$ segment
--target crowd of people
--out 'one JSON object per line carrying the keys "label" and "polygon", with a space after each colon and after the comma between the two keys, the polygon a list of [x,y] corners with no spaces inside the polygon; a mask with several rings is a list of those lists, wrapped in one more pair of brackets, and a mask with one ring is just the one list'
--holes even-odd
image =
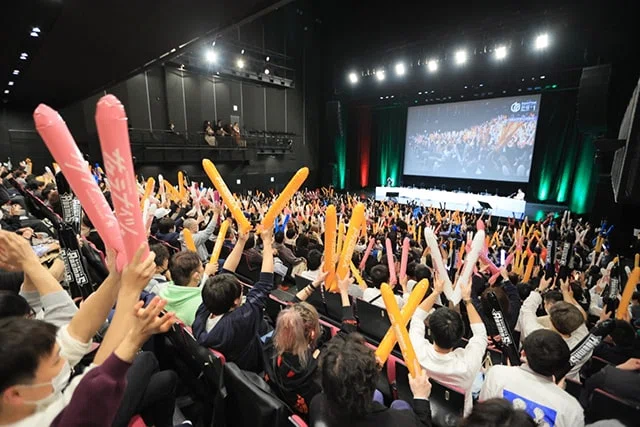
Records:
{"label": "crowd of people", "polygon": [[410,163],[412,168],[423,170],[430,175],[443,174],[448,177],[452,170],[458,171],[456,176],[473,178],[479,176],[486,176],[501,179],[512,177],[528,177],[531,162],[537,122],[535,114],[521,119],[509,118],[504,114],[487,121],[461,130],[423,132],[408,136],[407,153],[415,159]]}
{"label": "crowd of people", "polygon": [[[625,260],[609,251],[607,224],[593,225],[568,213],[536,222],[493,218],[470,212],[457,212],[357,198],[325,188],[295,194],[273,227],[258,227],[276,195],[255,191],[236,197],[253,231],[242,230],[230,216],[230,209],[202,188],[173,200],[159,188],[149,207],[149,245],[142,245],[132,262],[119,269],[115,257],[86,215],[78,231],[80,244],[105,260],[103,274],[88,262],[95,290],[80,302],[73,294],[57,240],[59,229],[51,225],[49,209],[59,216],[65,216],[54,177],[47,173],[37,176],[23,165],[0,170],[0,407],[0,424],[14,426],[127,425],[134,415],[141,415],[147,425],[172,426],[180,378],[160,365],[153,351],[140,351],[154,334],[164,334],[177,322],[191,328],[199,344],[215,350],[243,370],[259,374],[277,397],[313,426],[350,426],[433,425],[429,399],[433,381],[463,393],[465,398],[459,422],[460,426],[582,426],[595,416],[589,412],[592,392],[598,387],[638,406],[640,389],[640,294],[636,289],[628,307],[620,302],[627,275]],[[399,308],[406,308],[412,291],[426,279],[430,287],[406,326],[421,370],[409,378],[413,401],[394,400],[377,388],[381,367],[369,337],[363,335],[354,308],[356,299],[385,309],[381,288],[391,283]],[[358,202],[365,203],[366,220],[350,261],[362,280],[349,275],[330,279],[325,258],[327,206],[335,206],[339,216],[338,234],[348,232],[348,221]],[[330,288],[341,296],[342,320],[339,333],[331,338],[322,327],[317,309],[306,301],[316,292],[328,293]],[[479,233],[483,223],[488,239],[468,283],[459,283],[459,303],[448,293],[447,282],[457,283],[474,233]],[[272,319],[264,315],[269,294],[277,288],[293,293],[293,302]],[[435,233],[440,254],[433,253],[424,235],[428,227]],[[603,341],[579,355],[575,350],[595,335]],[[504,355],[495,367],[487,360],[488,348]],[[578,398],[565,390],[568,381],[581,383]],[[400,267],[405,238],[408,242],[406,272]],[[308,280],[308,286],[296,289],[293,284],[297,276]],[[106,198],[112,200],[108,182],[100,181]],[[496,319],[496,299],[505,322]],[[211,256],[222,238],[220,257]],[[607,362],[595,368],[593,357]],[[607,425],[618,425],[612,412]],[[446,272],[437,266],[442,257]]]}

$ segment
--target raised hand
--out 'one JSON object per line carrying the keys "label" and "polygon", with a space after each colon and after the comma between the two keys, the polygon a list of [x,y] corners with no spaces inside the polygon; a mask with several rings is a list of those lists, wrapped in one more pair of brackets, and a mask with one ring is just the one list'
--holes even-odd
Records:
{"label": "raised hand", "polygon": [[409,384],[414,397],[414,398],[419,399],[429,399],[432,387],[425,369],[422,369],[419,375],[415,378],[409,375]]}
{"label": "raised hand", "polygon": [[147,245],[146,241],[138,249],[135,254],[131,263],[125,266],[122,275],[122,287],[139,293],[144,289],[154,274],[156,266],[154,261],[155,257],[155,252],[150,251],[147,257],[143,261],[142,257]]}
{"label": "raised hand", "polygon": [[34,263],[39,264],[40,262],[37,256],[33,250],[29,242],[17,234],[0,230],[0,268],[6,271],[23,271],[25,266],[29,263]]}
{"label": "raised hand", "polygon": [[349,287],[354,283],[354,280],[349,273],[345,278],[341,279],[338,279],[337,283],[341,294],[343,293],[348,294]]}
{"label": "raised hand", "polygon": [[142,342],[146,341],[151,335],[167,332],[171,326],[176,322],[175,313],[168,313],[161,317],[159,316],[166,304],[166,300],[156,296],[146,307],[143,307],[145,301],[139,301],[134,307],[135,321],[131,328],[130,333],[140,338]]}

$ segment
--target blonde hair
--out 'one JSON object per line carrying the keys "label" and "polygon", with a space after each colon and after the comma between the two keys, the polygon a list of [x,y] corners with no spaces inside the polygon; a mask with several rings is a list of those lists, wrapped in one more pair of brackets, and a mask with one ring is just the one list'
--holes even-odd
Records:
{"label": "blonde hair", "polygon": [[303,368],[307,363],[309,346],[313,345],[320,334],[319,319],[317,311],[311,304],[305,302],[301,302],[293,305],[281,311],[278,316],[273,340],[278,356],[280,356],[284,353],[292,353],[298,357]]}

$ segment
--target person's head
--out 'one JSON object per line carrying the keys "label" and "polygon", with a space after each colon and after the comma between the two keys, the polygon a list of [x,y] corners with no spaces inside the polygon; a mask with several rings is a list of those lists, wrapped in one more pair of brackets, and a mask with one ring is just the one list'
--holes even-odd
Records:
{"label": "person's head", "polygon": [[414,277],[417,282],[419,282],[424,279],[431,279],[431,274],[429,269],[426,265],[422,264],[416,264],[414,271]]}
{"label": "person's head", "polygon": [[200,259],[196,253],[189,251],[184,251],[174,254],[169,263],[169,269],[171,274],[171,278],[176,285],[181,286],[193,287],[198,285],[202,277],[204,271]]}
{"label": "person's head", "polygon": [[33,312],[27,301],[21,296],[11,291],[0,291],[0,319],[16,316],[23,317],[33,317]]}
{"label": "person's head", "polygon": [[557,290],[550,290],[544,294],[543,299],[544,305],[544,309],[547,314],[550,314],[550,310],[553,305],[564,300],[561,291]]}
{"label": "person's head", "polygon": [[316,249],[311,249],[313,250],[310,250],[307,256],[307,266],[308,270],[313,271],[317,270],[319,269],[322,262],[322,257],[323,255],[320,251]]}
{"label": "person's head", "polygon": [[366,346],[364,339],[359,334],[354,333],[344,336],[339,335],[329,341],[320,358],[320,367],[322,386],[324,392],[335,411],[350,415],[356,418],[362,417],[369,411],[373,402],[372,397],[375,390],[378,372],[374,351]]}
{"label": "person's head", "polygon": [[165,234],[170,233],[175,231],[175,221],[172,219],[168,217],[163,217],[165,218],[160,219],[158,223],[158,231],[163,234]]}
{"label": "person's head", "polygon": [[250,232],[248,237],[246,241],[244,246],[244,250],[246,250],[254,248],[256,243],[256,238],[254,233],[252,232]]}
{"label": "person's head", "polygon": [[569,360],[570,351],[564,339],[557,332],[546,329],[541,329],[533,332],[526,337],[523,343],[522,349],[528,365],[533,371],[541,375],[549,377],[564,369]]}
{"label": "person's head", "polygon": [[389,270],[387,266],[383,265],[375,265],[371,270],[370,276],[372,283],[374,287],[379,289],[383,283],[388,283],[390,276]]}
{"label": "person's head", "polygon": [[286,231],[286,238],[289,240],[293,240],[296,236],[296,230],[293,228],[288,228]]}
{"label": "person's head", "polygon": [[532,290],[531,285],[528,285],[530,284],[523,282],[519,282],[516,286],[521,301],[524,301],[528,297]]}
{"label": "person's head", "polygon": [[415,280],[415,271],[417,264],[416,262],[409,262],[407,265],[406,270],[406,274],[408,278]]}
{"label": "person's head", "polygon": [[461,421],[460,427],[509,427],[513,426],[524,427],[537,427],[536,422],[523,410],[514,408],[510,401],[502,398],[495,398],[477,403],[473,406],[473,410],[465,419]]}
{"label": "person's head", "polygon": [[613,331],[609,334],[612,342],[617,346],[623,348],[629,348],[633,347],[636,339],[636,334],[634,329],[632,325],[625,321],[620,319],[615,319],[615,327]]}
{"label": "person's head", "polygon": [[279,230],[276,234],[275,232],[274,238],[275,242],[281,244],[284,242],[284,238],[285,236],[284,232],[280,231]]}
{"label": "person's head", "polygon": [[[632,294],[631,303],[634,306],[640,305],[640,292],[636,291]],[[640,237],[640,234],[639,235]]]}
{"label": "person's head", "polygon": [[279,356],[285,353],[290,353],[297,356],[302,366],[307,366],[309,349],[312,348],[320,334],[319,317],[316,309],[310,304],[305,302],[301,302],[288,307],[280,312],[277,318],[275,330],[273,337],[274,346]]}
{"label": "person's head", "polygon": [[189,218],[185,220],[184,219],[183,225],[184,229],[188,229],[190,232],[194,234],[198,232],[199,230],[198,226],[198,222],[194,219],[193,218]]}
{"label": "person's head", "polygon": [[209,277],[203,286],[202,295],[202,299],[205,306],[212,315],[221,315],[233,310],[241,304],[242,292],[242,286],[234,275],[225,273]]}
{"label": "person's head", "polygon": [[464,325],[460,314],[448,308],[443,307],[437,309],[429,316],[427,320],[431,335],[435,344],[442,350],[451,350],[457,342],[462,338],[464,331]]}
{"label": "person's head", "polygon": [[569,336],[584,323],[584,318],[581,311],[575,305],[562,301],[560,301],[551,306],[549,310],[550,321],[554,329],[562,335]]}
{"label": "person's head", "polygon": [[162,244],[161,243],[150,245],[150,250],[155,254],[156,274],[164,274],[167,270],[169,265],[169,261],[170,255],[168,249]]}
{"label": "person's head", "polygon": [[35,411],[42,410],[48,406],[60,396],[63,388],[67,385],[71,375],[71,369],[67,361],[60,353],[60,348],[56,341],[57,328],[53,325],[42,321],[20,317],[0,318],[0,393],[2,394],[0,402],[0,412],[7,414],[24,414],[23,418],[31,414],[30,410]]}
{"label": "person's head", "polygon": [[300,234],[296,239],[295,244],[296,248],[301,249],[308,248],[309,244],[309,238],[308,236],[304,234]]}

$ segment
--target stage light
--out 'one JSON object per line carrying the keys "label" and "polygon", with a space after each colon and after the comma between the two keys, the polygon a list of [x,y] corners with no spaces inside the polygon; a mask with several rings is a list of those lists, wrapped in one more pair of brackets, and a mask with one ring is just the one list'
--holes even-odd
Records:
{"label": "stage light", "polygon": [[245,51],[245,49],[242,49],[241,52],[242,55],[244,55]]}
{"label": "stage light", "polygon": [[216,51],[212,49],[211,49],[206,52],[206,60],[211,63],[215,63],[217,60],[218,56]]}
{"label": "stage light", "polygon": [[266,62],[269,62],[270,61],[270,57],[268,55],[266,58]]}
{"label": "stage light", "polygon": [[13,75],[19,75],[20,71],[16,69],[13,70]]}
{"label": "stage light", "polygon": [[547,48],[549,44],[549,37],[547,33],[543,33],[543,34],[538,35],[535,40],[535,47],[537,50],[541,50]]}
{"label": "stage light", "polygon": [[33,26],[32,31],[36,33],[40,33],[41,31],[39,27],[34,27]]}
{"label": "stage light", "polygon": [[500,46],[495,49],[495,59],[500,60],[506,58],[507,54],[507,48],[504,46]]}
{"label": "stage light", "polygon": [[432,59],[427,62],[427,67],[429,72],[433,72],[437,71],[438,67],[438,65],[437,61]]}
{"label": "stage light", "polygon": [[354,84],[358,83],[358,77],[356,73],[354,72],[350,72],[352,73],[349,73],[348,77],[351,84]]}
{"label": "stage light", "polygon": [[420,91],[417,93],[420,95],[422,95],[422,92]]}
{"label": "stage light", "polygon": [[383,100],[384,98],[385,97],[381,96],[380,99]]}
{"label": "stage light", "polygon": [[465,63],[467,60],[467,52],[464,50],[460,50],[455,53],[455,61],[457,65],[461,65]]}
{"label": "stage light", "polygon": [[36,32],[32,31],[30,34],[31,37],[36,37],[36,38],[40,35]]}
{"label": "stage light", "polygon": [[26,60],[28,58],[28,54],[23,52],[22,54],[21,52],[20,59],[22,60]]}
{"label": "stage light", "polygon": [[272,184],[275,180],[273,176],[271,177],[270,178],[270,182],[272,182]]}
{"label": "stage light", "polygon": [[385,78],[385,74],[384,70],[377,70],[375,73],[376,79],[379,81],[383,81]]}
{"label": "stage light", "polygon": [[237,179],[236,182],[237,185],[240,185],[241,183],[241,179]]}
{"label": "stage light", "polygon": [[13,86],[14,84],[14,82],[13,81],[9,81],[8,84],[8,86]]}
{"label": "stage light", "polygon": [[10,92],[7,88],[4,92],[4,94],[9,94]]}
{"label": "stage light", "polygon": [[270,70],[267,68],[264,69],[264,74],[267,75],[271,74],[270,73]]}
{"label": "stage light", "polygon": [[401,76],[405,74],[406,70],[404,63],[400,62],[395,65],[395,72],[397,76]]}
{"label": "stage light", "polygon": [[242,69],[245,67],[245,63],[243,59],[238,59],[236,63],[237,68]]}
{"label": "stage light", "polygon": [[540,78],[540,79],[544,79],[547,77],[545,75],[541,75]]}
{"label": "stage light", "polygon": [[171,53],[172,53],[176,52],[176,48],[172,48],[170,52]]}

